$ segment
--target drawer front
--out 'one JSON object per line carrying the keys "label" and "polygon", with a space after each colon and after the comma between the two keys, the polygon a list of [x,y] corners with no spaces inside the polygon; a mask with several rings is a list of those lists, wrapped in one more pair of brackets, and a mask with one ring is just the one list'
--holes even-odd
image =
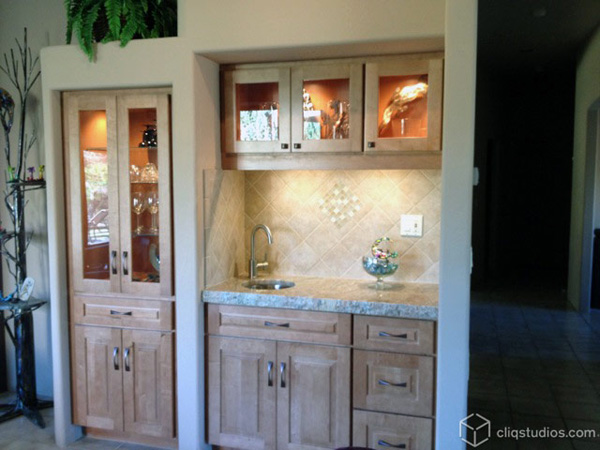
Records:
{"label": "drawer front", "polygon": [[434,354],[435,346],[435,323],[430,321],[367,316],[360,316],[356,315],[354,321],[354,344],[356,348],[418,354]]}
{"label": "drawer front", "polygon": [[353,446],[362,447],[378,450],[388,450],[392,448],[401,448],[407,450],[433,450],[433,419],[411,417],[354,410],[353,421]]}
{"label": "drawer front", "polygon": [[173,302],[167,301],[108,298],[89,296],[75,296],[73,304],[74,308],[74,318],[76,323],[80,324],[112,326],[164,330],[173,330]]}
{"label": "drawer front", "polygon": [[277,340],[350,345],[351,323],[351,316],[347,314],[265,308],[232,306],[228,305],[208,304],[208,333],[215,335],[262,338]]}
{"label": "drawer front", "polygon": [[358,350],[354,350],[354,375],[353,394],[354,404],[356,408],[385,412],[426,416],[433,416],[434,368],[434,357],[397,354]]}

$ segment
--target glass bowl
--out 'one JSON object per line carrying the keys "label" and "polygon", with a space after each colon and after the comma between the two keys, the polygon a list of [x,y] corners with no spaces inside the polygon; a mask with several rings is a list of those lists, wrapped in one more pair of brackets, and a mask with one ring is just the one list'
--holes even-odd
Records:
{"label": "glass bowl", "polygon": [[390,289],[392,287],[385,284],[383,279],[388,276],[393,275],[398,269],[399,265],[388,260],[383,260],[373,256],[365,256],[362,261],[364,270],[369,274],[376,277],[377,281],[373,287],[378,290]]}

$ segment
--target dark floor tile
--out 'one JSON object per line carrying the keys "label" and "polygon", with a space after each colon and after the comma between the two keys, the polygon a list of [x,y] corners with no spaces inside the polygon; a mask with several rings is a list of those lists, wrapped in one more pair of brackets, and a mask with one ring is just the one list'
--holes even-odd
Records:
{"label": "dark floor tile", "polygon": [[568,402],[560,401],[558,405],[563,417],[566,419],[570,419],[591,420],[596,422],[600,422],[600,404],[596,404],[572,402]]}
{"label": "dark floor tile", "polygon": [[560,411],[554,400],[514,397],[510,397],[511,410],[513,414],[524,415],[549,417],[560,418]]}
{"label": "dark floor tile", "polygon": [[573,440],[573,445],[575,450],[600,450],[600,443],[598,443],[587,441]]}
{"label": "dark floor tile", "polygon": [[600,396],[593,387],[584,388],[579,386],[557,385],[559,386],[550,386],[551,391],[559,404],[562,402],[570,402],[600,405]]}

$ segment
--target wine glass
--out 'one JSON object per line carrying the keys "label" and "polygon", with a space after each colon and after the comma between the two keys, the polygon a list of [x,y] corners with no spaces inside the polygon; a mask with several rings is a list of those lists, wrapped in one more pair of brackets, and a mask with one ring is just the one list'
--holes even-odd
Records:
{"label": "wine glass", "polygon": [[147,211],[151,214],[152,222],[151,226],[149,230],[150,234],[158,234],[158,227],[156,221],[156,215],[158,212],[159,206],[159,202],[158,193],[154,191],[146,193],[145,204]]}
{"label": "wine glass", "polygon": [[140,214],[144,211],[145,207],[144,200],[144,194],[141,192],[134,192],[132,195],[132,209],[136,217],[136,227],[134,231],[137,234],[142,234],[143,228],[140,224]]}

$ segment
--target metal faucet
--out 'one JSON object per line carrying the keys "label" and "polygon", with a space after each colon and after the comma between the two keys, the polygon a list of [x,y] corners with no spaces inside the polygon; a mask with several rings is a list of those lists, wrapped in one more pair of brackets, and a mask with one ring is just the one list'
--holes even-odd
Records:
{"label": "metal faucet", "polygon": [[258,270],[268,267],[268,264],[266,254],[265,255],[265,261],[261,262],[257,262],[255,256],[255,235],[258,230],[261,229],[265,232],[270,246],[273,242],[272,235],[270,229],[266,225],[262,224],[257,224],[253,229],[251,236],[251,258],[249,261],[249,269],[250,279],[256,278]]}

